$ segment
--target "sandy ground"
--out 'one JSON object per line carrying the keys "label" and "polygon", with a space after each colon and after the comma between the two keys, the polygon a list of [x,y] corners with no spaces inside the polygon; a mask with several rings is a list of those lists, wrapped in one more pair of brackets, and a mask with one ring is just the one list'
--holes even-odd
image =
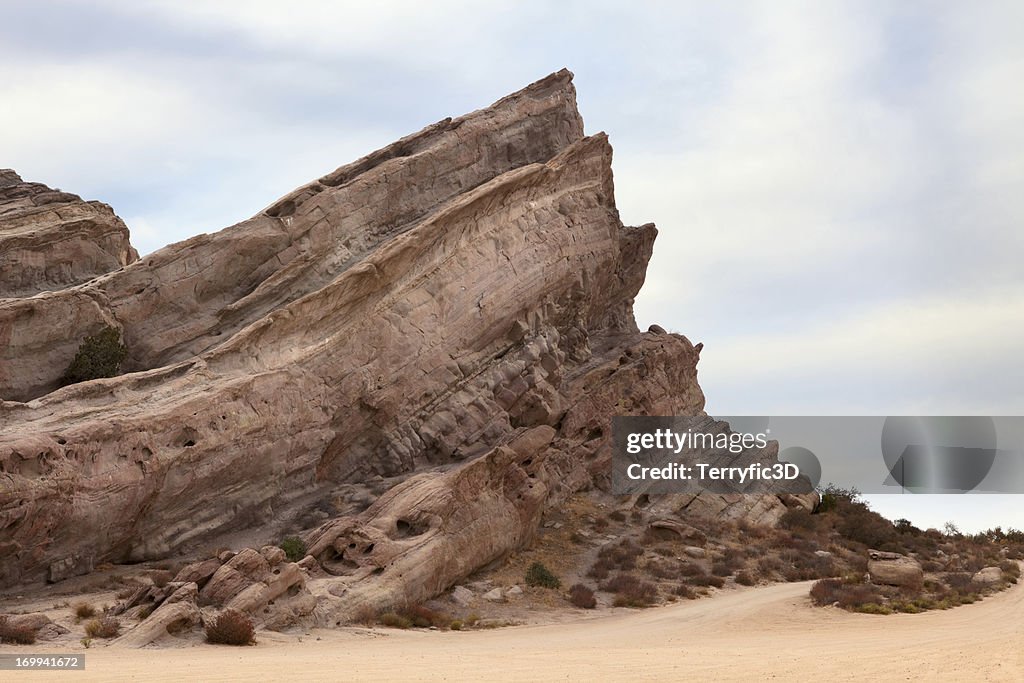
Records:
{"label": "sandy ground", "polygon": [[[564,623],[466,632],[442,632],[351,629],[313,632],[297,642],[294,637],[267,636],[254,648],[199,646],[175,649],[126,650],[106,647],[87,650],[87,671],[56,673],[3,672],[2,680],[149,681],[225,681],[248,680],[345,681],[513,681],[760,680],[767,679],[1020,681],[1024,679],[1024,583],[975,604],[946,611],[882,616],[853,614],[836,609],[810,607],[807,597],[809,582],[728,591],[715,598]],[[3,647],[0,651],[26,653],[29,648]]]}

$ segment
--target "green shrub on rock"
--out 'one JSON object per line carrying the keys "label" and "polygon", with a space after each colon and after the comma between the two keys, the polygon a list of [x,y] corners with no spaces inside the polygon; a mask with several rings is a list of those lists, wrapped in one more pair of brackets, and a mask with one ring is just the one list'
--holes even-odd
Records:
{"label": "green shrub on rock", "polygon": [[108,326],[99,332],[86,338],[81,344],[77,353],[61,379],[61,385],[68,385],[100,378],[113,377],[119,374],[121,364],[127,354],[127,348],[122,344],[119,331],[112,327]]}

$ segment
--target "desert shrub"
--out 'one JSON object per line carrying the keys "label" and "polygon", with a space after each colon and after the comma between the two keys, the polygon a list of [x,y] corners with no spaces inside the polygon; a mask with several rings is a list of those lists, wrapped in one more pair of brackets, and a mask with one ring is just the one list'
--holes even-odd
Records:
{"label": "desert shrub", "polygon": [[449,626],[451,630],[458,631],[462,630],[463,626],[463,621],[456,619],[451,622]]}
{"label": "desert shrub", "polygon": [[117,636],[120,631],[120,622],[114,617],[107,616],[91,620],[85,624],[85,632],[89,638],[112,638]]}
{"label": "desert shrub", "polygon": [[673,578],[678,574],[677,570],[665,563],[657,561],[649,561],[644,568],[647,573],[652,576],[661,579],[666,579]]}
{"label": "desert shrub", "polygon": [[794,508],[785,512],[779,520],[779,526],[785,529],[794,530],[813,530],[816,525],[816,521],[808,511],[802,509]]}
{"label": "desert shrub", "polygon": [[401,615],[391,612],[387,612],[379,616],[379,623],[390,628],[409,629],[413,625],[411,620]]}
{"label": "desert shrub", "polygon": [[292,562],[297,562],[301,560],[306,556],[307,548],[305,542],[300,538],[296,536],[289,536],[282,540],[279,547],[284,550],[288,560]]}
{"label": "desert shrub", "polygon": [[81,602],[74,605],[73,611],[77,619],[85,619],[94,617],[96,614],[96,610],[90,603]]}
{"label": "desert shrub", "polygon": [[108,326],[96,334],[88,337],[81,344],[76,355],[61,378],[61,385],[67,385],[99,378],[113,377],[119,374],[121,364],[127,354],[127,349],[121,342],[120,333],[115,328]]}
{"label": "desert shrub", "polygon": [[720,561],[717,561],[712,564],[711,573],[712,575],[720,577],[725,577],[729,576],[733,573],[731,568],[725,563]]}
{"label": "desert shrub", "polygon": [[675,595],[688,599],[693,600],[698,598],[697,593],[689,586],[685,583],[679,583],[673,591]]}
{"label": "desert shrub", "polygon": [[692,586],[703,587],[709,587],[721,588],[725,582],[721,577],[710,575],[701,575],[699,576],[694,576],[687,579],[687,583]]}
{"label": "desert shrub", "polygon": [[953,590],[962,591],[968,589],[973,583],[973,577],[971,573],[953,572],[945,575],[944,579],[947,585]]}
{"label": "desert shrub", "polygon": [[244,613],[231,609],[222,612],[205,626],[206,641],[210,643],[239,646],[255,644],[255,630],[252,620]]}
{"label": "desert shrub", "polygon": [[427,628],[431,627],[446,628],[450,626],[451,618],[441,613],[430,609],[422,605],[414,605],[403,610],[401,615],[410,621],[412,626],[419,628]]}
{"label": "desert shrub", "polygon": [[149,573],[149,576],[154,586],[160,588],[164,587],[174,578],[170,571],[164,570],[156,570]]}
{"label": "desert shrub", "polygon": [[534,562],[528,567],[525,577],[526,584],[530,586],[537,586],[554,589],[560,587],[561,581],[543,564],[539,562]]}
{"label": "desert shrub", "polygon": [[742,519],[737,522],[737,532],[748,539],[763,539],[768,535],[769,529],[764,526],[752,523],[744,519]]}
{"label": "desert shrub", "polygon": [[785,567],[779,559],[775,557],[766,556],[759,559],[757,564],[759,572],[763,575],[768,576],[775,572],[782,572]]}
{"label": "desert shrub", "polygon": [[1009,560],[1005,560],[999,563],[999,566],[1003,573],[1008,578],[1019,579],[1021,572],[1020,567],[1015,561]]}
{"label": "desert shrub", "polygon": [[925,560],[921,562],[923,571],[928,572],[937,572],[942,570],[942,566],[939,562],[932,560]]}
{"label": "desert shrub", "polygon": [[618,522],[623,522],[626,520],[626,516],[624,512],[619,510],[615,510],[608,514],[608,519]]}
{"label": "desert shrub", "polygon": [[590,568],[587,573],[587,576],[599,580],[603,580],[609,576],[612,567],[611,562],[606,558],[599,558]]}
{"label": "desert shrub", "polygon": [[372,626],[377,623],[377,612],[372,608],[368,606],[364,606],[357,609],[352,619],[351,623],[353,623],[368,627]]}
{"label": "desert shrub", "polygon": [[616,544],[610,544],[601,548],[598,553],[598,559],[606,561],[610,568],[617,568],[620,570],[630,570],[635,568],[636,564],[636,559],[643,554],[643,549],[630,539],[624,539]]}
{"label": "desert shrub", "polygon": [[574,606],[585,609],[592,609],[596,607],[596,598],[592,589],[582,584],[577,583],[572,586],[569,591],[569,600]]}
{"label": "desert shrub", "polygon": [[735,581],[740,584],[746,586],[752,586],[756,584],[756,580],[748,572],[744,571],[739,571],[735,577]]}
{"label": "desert shrub", "polygon": [[852,607],[852,611],[868,614],[888,615],[893,613],[893,609],[888,606],[872,602],[858,604]]}
{"label": "desert shrub", "polygon": [[602,590],[615,593],[614,606],[643,607],[651,605],[657,599],[657,588],[653,584],[641,580],[633,574],[625,573],[620,573],[601,585]]}
{"label": "desert shrub", "polygon": [[26,626],[19,626],[12,624],[6,616],[0,616],[0,643],[5,644],[30,645],[35,643],[37,633],[37,629]]}
{"label": "desert shrub", "polygon": [[855,488],[844,489],[833,484],[829,484],[821,493],[821,500],[815,512],[826,513],[836,510],[842,503],[853,504],[860,502],[860,492]]}
{"label": "desert shrub", "polygon": [[838,601],[838,597],[843,585],[841,581],[837,579],[828,578],[816,581],[812,586],[810,590],[810,596],[813,602],[819,606],[830,605]]}
{"label": "desert shrub", "polygon": [[[880,549],[887,544],[898,542],[898,533],[890,521],[872,511],[863,503],[841,503],[837,511],[840,518],[835,528],[844,539],[872,548]],[[894,552],[903,552],[902,547],[896,544]]]}
{"label": "desert shrub", "polygon": [[679,565],[678,570],[679,574],[683,576],[703,576],[706,572],[699,564],[688,562],[684,562]]}

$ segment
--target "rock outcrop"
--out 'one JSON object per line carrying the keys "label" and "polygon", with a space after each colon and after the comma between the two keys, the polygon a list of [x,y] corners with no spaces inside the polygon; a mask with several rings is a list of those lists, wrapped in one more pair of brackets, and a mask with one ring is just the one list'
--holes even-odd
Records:
{"label": "rock outcrop", "polygon": [[129,230],[108,205],[94,201],[85,202],[77,195],[53,189],[39,183],[24,182],[12,169],[0,169],[0,298],[30,296],[43,291],[56,290],[79,284],[127,265],[138,259],[138,254],[129,242]]}
{"label": "rock outcrop", "polygon": [[899,553],[869,550],[868,572],[872,583],[899,586],[920,586],[923,580],[923,570],[921,565],[916,559]]}
{"label": "rock outcrop", "polygon": [[[222,535],[259,527],[268,539],[333,500],[328,519],[307,535],[310,556],[295,565],[254,550],[189,567],[176,583],[196,585],[198,602],[259,612],[260,606],[297,590],[294,617],[313,605],[319,623],[339,623],[360,610],[423,600],[531,541],[543,512],[582,489],[609,487],[610,417],[619,414],[700,414],[705,402],[695,374],[700,350],[680,335],[636,329],[631,304],[643,282],[656,233],[654,226],[624,227],[615,208],[609,142],[603,133],[585,137],[569,72],[561,71],[468,116],[442,121],[286,195],[256,216],[214,235],[200,235],[81,285],[0,305],[0,517],[0,585],[43,578],[47,572],[104,562],[135,561],[206,550]],[[661,519],[696,513],[774,522],[797,499],[705,495],[656,497],[644,503]],[[127,374],[57,389],[57,381],[83,338],[107,325],[119,330],[128,349]],[[195,618],[191,608],[166,610],[169,625]]]}

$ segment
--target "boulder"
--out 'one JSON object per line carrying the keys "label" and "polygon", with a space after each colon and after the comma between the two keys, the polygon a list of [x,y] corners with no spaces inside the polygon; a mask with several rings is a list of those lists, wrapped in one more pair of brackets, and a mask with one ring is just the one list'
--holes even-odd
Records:
{"label": "boulder", "polygon": [[1004,579],[1002,570],[998,567],[990,566],[982,569],[975,573],[972,578],[974,582],[990,587],[1001,583]]}
{"label": "boulder", "polygon": [[919,586],[923,580],[923,570],[919,562],[915,559],[898,553],[869,550],[868,573],[872,583],[899,586]]}
{"label": "boulder", "polygon": [[451,601],[461,607],[466,607],[470,606],[474,598],[474,593],[467,588],[460,586],[456,586],[451,593]]}
{"label": "boulder", "polygon": [[683,553],[692,558],[697,559],[703,559],[707,557],[707,552],[702,548],[695,546],[687,546],[683,548]]}
{"label": "boulder", "polygon": [[223,564],[216,558],[209,559],[189,564],[182,568],[175,577],[173,581],[185,583],[195,582],[201,589]]}
{"label": "boulder", "polygon": [[281,547],[267,545],[261,548],[260,553],[269,566],[273,567],[286,561],[287,557],[285,552]]}
{"label": "boulder", "polygon": [[481,597],[490,602],[505,602],[505,596],[503,591],[499,586],[486,593]]}

